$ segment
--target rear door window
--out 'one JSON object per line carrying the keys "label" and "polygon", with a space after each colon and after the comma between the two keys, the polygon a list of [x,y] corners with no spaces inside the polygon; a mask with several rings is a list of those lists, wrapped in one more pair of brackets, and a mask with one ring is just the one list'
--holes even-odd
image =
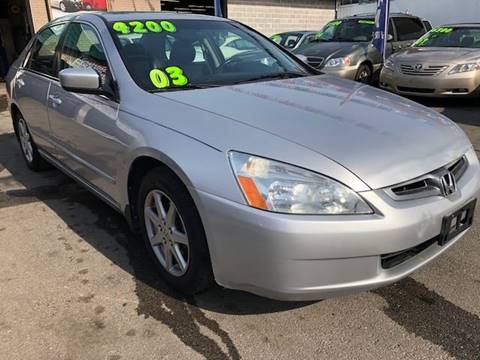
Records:
{"label": "rear door window", "polygon": [[394,18],[394,22],[396,27],[397,33],[397,41],[406,41],[415,40],[419,38],[425,34],[424,24],[419,20],[414,18],[398,17],[399,18]]}
{"label": "rear door window", "polygon": [[62,33],[65,27],[65,24],[59,24],[42,30],[38,35],[32,47],[26,67],[30,70],[51,76],[55,76],[54,65],[55,61],[55,52]]}

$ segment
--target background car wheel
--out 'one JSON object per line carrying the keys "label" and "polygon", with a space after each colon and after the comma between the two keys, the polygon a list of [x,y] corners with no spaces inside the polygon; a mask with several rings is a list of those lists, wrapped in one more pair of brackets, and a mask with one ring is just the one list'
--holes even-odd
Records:
{"label": "background car wheel", "polygon": [[356,75],[355,80],[362,83],[369,84],[371,83],[372,79],[372,71],[369,65],[365,64],[361,64],[359,68]]}
{"label": "background car wheel", "polygon": [[62,12],[66,12],[67,10],[67,8],[64,2],[60,2],[59,5],[60,9]]}
{"label": "background car wheel", "polygon": [[186,294],[193,294],[203,291],[213,285],[213,277],[207,242],[201,220],[194,203],[185,187],[181,182],[172,172],[165,168],[157,168],[150,171],[141,181],[137,202],[137,213],[139,217],[142,236],[148,251],[154,260],[163,278],[173,287]]}
{"label": "background car wheel", "polygon": [[43,159],[39,153],[37,148],[32,138],[26,122],[21,115],[17,115],[15,121],[15,128],[18,141],[19,142],[23,157],[27,165],[31,170],[36,171],[40,171],[45,169],[49,167],[49,164]]}

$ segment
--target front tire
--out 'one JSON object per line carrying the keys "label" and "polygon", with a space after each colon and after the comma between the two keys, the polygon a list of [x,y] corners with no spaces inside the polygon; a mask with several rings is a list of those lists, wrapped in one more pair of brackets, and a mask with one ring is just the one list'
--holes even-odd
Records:
{"label": "front tire", "polygon": [[152,170],[142,179],[138,193],[137,208],[142,236],[148,251],[155,263],[163,279],[174,288],[185,294],[191,295],[205,290],[213,285],[213,277],[207,242],[201,220],[194,203],[185,187],[177,177],[168,169],[159,167]]}
{"label": "front tire", "polygon": [[371,69],[369,65],[367,64],[361,64],[357,72],[355,79],[357,81],[366,84],[371,84],[372,80],[372,76],[373,74]]}
{"label": "front tire", "polygon": [[18,113],[15,118],[15,128],[18,141],[21,149],[22,155],[27,165],[31,170],[36,171],[40,171],[48,167],[44,159],[43,159],[38,151],[38,149],[33,140],[27,124],[24,118]]}

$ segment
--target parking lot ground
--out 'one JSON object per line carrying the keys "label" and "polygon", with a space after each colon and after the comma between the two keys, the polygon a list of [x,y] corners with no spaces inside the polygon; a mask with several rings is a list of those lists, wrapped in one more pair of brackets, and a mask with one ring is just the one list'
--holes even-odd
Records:
{"label": "parking lot ground", "polygon": [[[425,269],[390,287],[350,296],[309,303],[283,303],[217,287],[199,296],[185,298],[171,291],[158,278],[152,265],[120,215],[57,170],[35,173],[28,170],[23,161],[13,133],[4,95],[0,92],[0,360],[40,360],[71,359],[87,360],[152,359],[469,359],[480,359],[480,253],[479,218],[466,237]],[[422,101],[427,105],[450,116],[468,133],[476,148],[480,149],[480,106],[474,107],[471,102]]]}

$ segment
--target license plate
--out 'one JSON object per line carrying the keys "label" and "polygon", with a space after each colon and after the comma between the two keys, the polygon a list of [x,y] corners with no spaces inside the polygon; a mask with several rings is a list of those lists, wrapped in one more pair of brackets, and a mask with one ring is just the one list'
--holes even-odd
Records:
{"label": "license plate", "polygon": [[473,221],[475,208],[477,200],[474,200],[462,208],[450,215],[445,217],[442,224],[442,231],[440,236],[439,245],[443,246],[459,234],[467,229],[472,225]]}

